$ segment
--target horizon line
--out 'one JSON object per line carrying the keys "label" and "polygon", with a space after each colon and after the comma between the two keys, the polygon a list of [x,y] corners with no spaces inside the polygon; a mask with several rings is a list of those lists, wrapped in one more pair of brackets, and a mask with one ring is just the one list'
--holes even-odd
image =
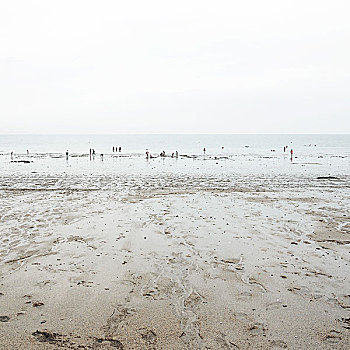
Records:
{"label": "horizon line", "polygon": [[91,136],[95,136],[93,135],[99,136],[122,135],[350,135],[350,132],[342,133],[330,132],[332,133],[72,133],[67,133],[0,133],[0,136],[31,136],[60,135],[72,135]]}

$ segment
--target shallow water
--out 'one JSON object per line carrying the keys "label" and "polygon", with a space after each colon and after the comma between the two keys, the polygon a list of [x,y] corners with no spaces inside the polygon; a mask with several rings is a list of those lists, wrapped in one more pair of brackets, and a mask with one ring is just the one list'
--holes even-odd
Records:
{"label": "shallow water", "polygon": [[[118,174],[149,175],[154,176],[160,173],[177,174],[207,174],[232,176],[307,176],[347,176],[350,172],[350,135],[35,135],[1,135],[0,140],[0,175],[19,175],[37,172],[47,174],[66,174],[103,175]],[[121,152],[112,152],[113,143],[119,145],[123,147]],[[146,161],[145,154],[146,147],[155,158]],[[96,149],[96,156],[89,157],[89,148]],[[170,157],[176,149],[179,153],[179,159]],[[158,157],[161,150],[165,150],[167,157]],[[294,156],[291,160],[289,151],[293,148]],[[70,150],[68,161],[65,155],[66,150]],[[282,151],[285,145],[289,145],[286,152]],[[202,154],[205,146],[206,154]]]}

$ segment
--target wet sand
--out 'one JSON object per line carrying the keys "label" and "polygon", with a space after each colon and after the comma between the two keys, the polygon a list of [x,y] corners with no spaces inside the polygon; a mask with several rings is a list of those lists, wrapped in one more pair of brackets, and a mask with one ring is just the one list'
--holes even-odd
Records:
{"label": "wet sand", "polygon": [[346,176],[335,179],[319,179],[315,176],[284,177],[181,174],[87,176],[70,174],[53,175],[36,173],[1,177],[0,296],[0,349],[350,349],[350,267],[349,180]]}

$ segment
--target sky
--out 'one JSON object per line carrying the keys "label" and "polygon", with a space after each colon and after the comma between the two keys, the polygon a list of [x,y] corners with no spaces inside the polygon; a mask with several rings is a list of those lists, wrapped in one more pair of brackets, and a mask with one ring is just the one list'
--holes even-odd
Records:
{"label": "sky", "polygon": [[0,2],[0,134],[15,133],[71,133],[75,134],[132,133],[350,133],[350,2],[335,0],[294,0],[166,1],[143,0],[117,1],[64,0],[54,1],[12,0]]}

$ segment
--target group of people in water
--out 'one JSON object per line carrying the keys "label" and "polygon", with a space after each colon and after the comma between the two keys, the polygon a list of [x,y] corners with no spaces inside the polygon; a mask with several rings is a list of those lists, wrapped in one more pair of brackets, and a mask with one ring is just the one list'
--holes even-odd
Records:
{"label": "group of people in water", "polygon": [[[91,148],[90,147],[89,152],[90,160],[96,156],[96,154],[95,149]],[[122,147],[113,146],[112,149],[113,153],[118,151],[120,152],[122,151]],[[66,159],[68,159],[69,155],[68,149],[66,152]],[[102,153],[101,152],[100,157],[103,159],[104,154]],[[27,149],[27,153],[28,155],[28,151]],[[13,153],[12,151],[11,153]],[[12,154],[11,155],[12,157]]]}
{"label": "group of people in water", "polygon": [[[293,159],[293,153],[294,155],[293,149],[290,150],[291,162]],[[287,150],[288,148],[288,145],[284,146],[283,150],[284,148],[284,154]]]}
{"label": "group of people in water", "polygon": [[[90,158],[90,160],[95,157],[96,153],[94,148],[90,148],[89,152]],[[122,151],[122,147],[113,146],[112,149],[113,153],[116,152],[120,152]],[[146,149],[146,159],[155,158],[158,156],[152,156],[149,151],[150,150]],[[177,150],[176,152],[172,152],[171,157],[172,158],[179,158],[179,154]],[[167,156],[165,151],[164,150],[158,155],[161,157],[165,157]],[[287,145],[286,144],[283,148],[284,153],[288,151],[289,146]],[[293,149],[290,149],[291,160],[293,160],[293,156],[294,154]],[[69,153],[67,149],[66,154],[67,161],[69,157]],[[11,157],[11,161],[13,158],[14,152],[10,152]],[[206,152],[206,148],[203,148],[203,153],[205,156]],[[28,156],[29,154],[29,150],[27,148],[26,152]],[[103,153],[101,153],[100,156],[103,160]],[[224,149],[224,147],[221,148]],[[274,151],[276,150],[271,150]]]}
{"label": "group of people in water", "polygon": [[[146,149],[146,159],[155,158],[157,157],[151,155],[148,149]],[[178,158],[179,154],[177,150],[175,153],[174,151],[171,155],[172,158]],[[166,154],[164,150],[158,155],[161,157],[166,157]]]}
{"label": "group of people in water", "polygon": [[[95,157],[96,154],[95,149],[90,148],[89,151],[90,160]],[[66,150],[66,157],[67,161],[69,157],[69,152],[70,151]],[[103,153],[100,154],[101,158],[103,158]]]}
{"label": "group of people in water", "polygon": [[[14,152],[12,151],[10,152],[11,160],[13,160],[13,158]],[[29,153],[29,150],[28,149],[26,151],[28,157]]]}

